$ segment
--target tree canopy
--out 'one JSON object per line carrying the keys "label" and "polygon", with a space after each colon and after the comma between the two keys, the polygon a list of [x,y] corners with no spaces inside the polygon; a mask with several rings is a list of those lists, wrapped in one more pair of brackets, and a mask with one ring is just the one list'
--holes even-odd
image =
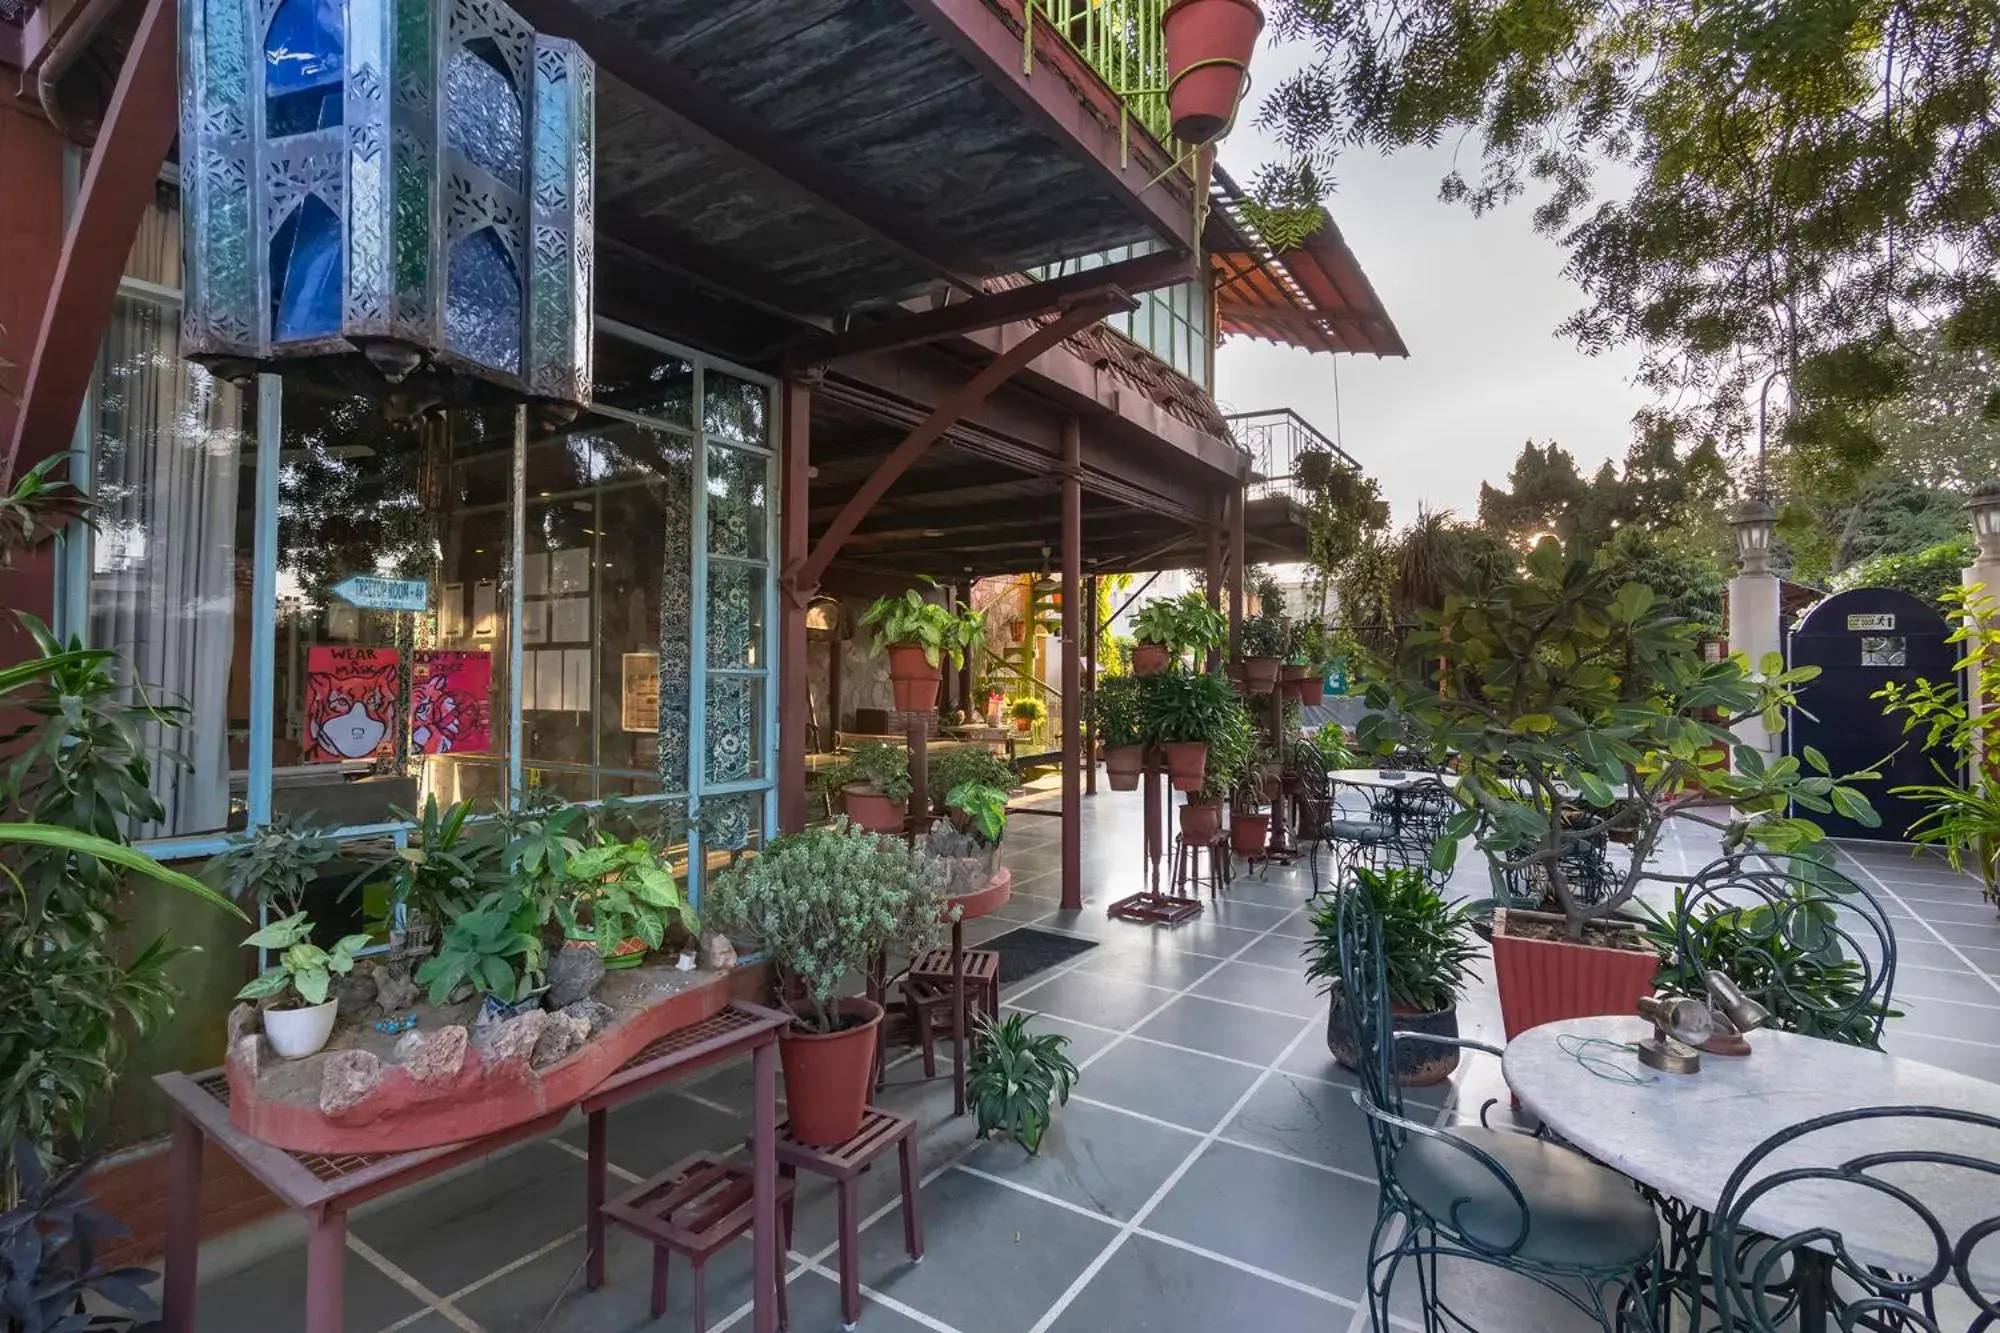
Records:
{"label": "tree canopy", "polygon": [[1638,432],[1621,469],[1607,461],[1586,481],[1569,452],[1554,442],[1523,444],[1504,489],[1482,482],[1478,522],[1525,550],[1543,535],[1555,535],[1563,544],[1589,551],[1602,547],[1622,527],[1637,526],[1650,531],[1714,529],[1730,485],[1726,466],[1713,442],[1705,442],[1684,454],[1677,452],[1671,433],[1652,425]]}

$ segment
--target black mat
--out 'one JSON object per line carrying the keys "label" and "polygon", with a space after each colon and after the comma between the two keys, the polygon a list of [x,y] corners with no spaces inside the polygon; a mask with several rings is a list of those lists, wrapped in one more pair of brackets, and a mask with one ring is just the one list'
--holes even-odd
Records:
{"label": "black mat", "polygon": [[984,942],[975,947],[999,952],[998,978],[1001,985],[1010,984],[1065,961],[1095,946],[1097,942],[1063,934],[1026,927],[1021,927]]}

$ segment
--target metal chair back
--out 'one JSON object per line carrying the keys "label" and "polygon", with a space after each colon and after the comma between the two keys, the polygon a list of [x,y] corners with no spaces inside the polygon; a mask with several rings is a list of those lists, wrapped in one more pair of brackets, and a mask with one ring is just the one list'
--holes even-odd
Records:
{"label": "metal chair back", "polygon": [[[1342,891],[1335,905],[1340,968],[1340,999],[1353,1030],[1357,1069],[1363,1097],[1376,1108],[1398,1118],[1404,1114],[1402,1091],[1393,1071],[1394,1043],[1386,959],[1378,913],[1366,890],[1350,886]],[[1394,1122],[1369,1115],[1368,1126],[1378,1173],[1385,1181],[1393,1176],[1393,1161],[1408,1135]]]}

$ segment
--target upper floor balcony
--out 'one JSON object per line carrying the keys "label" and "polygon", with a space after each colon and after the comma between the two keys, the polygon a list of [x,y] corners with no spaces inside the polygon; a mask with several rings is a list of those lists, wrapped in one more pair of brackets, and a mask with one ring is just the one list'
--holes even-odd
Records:
{"label": "upper floor balcony", "polygon": [[1300,456],[1313,450],[1329,455],[1337,465],[1360,471],[1362,467],[1356,459],[1289,407],[1228,415],[1225,419],[1233,439],[1250,454],[1252,469],[1247,496],[1253,501],[1270,497],[1304,498],[1298,479]]}

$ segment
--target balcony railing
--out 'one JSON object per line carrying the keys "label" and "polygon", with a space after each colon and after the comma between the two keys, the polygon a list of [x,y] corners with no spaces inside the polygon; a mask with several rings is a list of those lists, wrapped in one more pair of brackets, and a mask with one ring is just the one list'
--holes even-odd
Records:
{"label": "balcony railing", "polygon": [[1171,119],[1167,97],[1168,76],[1162,16],[1169,0],[1027,0],[1025,63],[1031,67],[1036,24],[1047,25],[1075,49],[1121,99],[1127,112],[1163,146],[1172,147]]}
{"label": "balcony railing", "polygon": [[1342,465],[1360,470],[1359,462],[1289,408],[1226,415],[1232,435],[1252,455],[1253,477],[1249,493],[1251,500],[1276,495],[1297,498],[1296,465],[1299,454],[1308,450],[1325,451]]}

